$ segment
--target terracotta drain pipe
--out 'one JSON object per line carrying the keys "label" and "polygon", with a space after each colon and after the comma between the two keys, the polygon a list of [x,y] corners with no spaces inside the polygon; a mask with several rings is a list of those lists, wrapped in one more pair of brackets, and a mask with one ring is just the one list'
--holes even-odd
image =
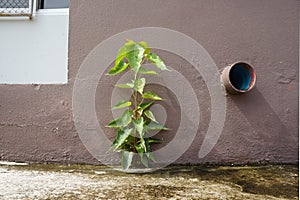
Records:
{"label": "terracotta drain pipe", "polygon": [[223,71],[221,75],[221,79],[225,88],[228,93],[233,94],[238,94],[245,93],[251,90],[255,85],[256,79],[256,75],[252,66],[244,62],[238,62],[226,67]]}

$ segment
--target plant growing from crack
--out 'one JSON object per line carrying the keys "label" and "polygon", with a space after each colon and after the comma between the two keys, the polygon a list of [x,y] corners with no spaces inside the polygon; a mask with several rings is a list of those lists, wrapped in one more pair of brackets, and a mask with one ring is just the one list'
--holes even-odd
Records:
{"label": "plant growing from crack", "polygon": [[[114,76],[121,73],[128,68],[133,72],[133,74],[131,82],[122,84],[116,84],[115,87],[129,89],[132,91],[132,97],[130,101],[123,100],[117,103],[112,109],[125,109],[120,117],[110,122],[107,126],[108,127],[117,129],[117,135],[111,146],[112,150],[123,153],[121,161],[123,169],[129,169],[133,162],[139,157],[140,161],[145,167],[149,167],[149,161],[155,162],[155,158],[151,152],[151,144],[162,142],[161,140],[149,137],[149,131],[154,130],[170,130],[158,122],[157,121],[154,115],[149,109],[156,101],[164,100],[162,98],[153,92],[149,91],[143,91],[146,84],[146,79],[140,76],[145,75],[158,75],[157,71],[144,68],[142,65],[148,62],[152,63],[160,70],[168,70],[161,58],[157,55],[151,52],[151,50],[146,42],[143,41],[139,42],[135,42],[130,40],[120,48],[115,61],[115,65],[109,70],[108,75]],[[138,153],[139,156],[135,157]]]}

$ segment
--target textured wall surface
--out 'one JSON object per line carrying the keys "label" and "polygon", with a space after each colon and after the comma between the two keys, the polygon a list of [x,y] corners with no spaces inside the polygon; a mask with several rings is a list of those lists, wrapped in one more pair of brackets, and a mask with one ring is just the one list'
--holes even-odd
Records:
{"label": "textured wall surface", "polygon": [[[200,129],[193,143],[183,156],[176,162],[181,163],[206,163],[285,162],[293,163],[298,162],[298,90],[299,75],[298,71],[299,63],[299,4],[297,0],[255,0],[251,1],[245,0],[208,0],[172,0],[163,1],[131,0],[123,1],[97,0],[83,1],[71,0],[70,10],[69,59],[69,83],[65,85],[0,85],[0,159],[24,161],[74,162],[97,163],[82,144],[75,129],[72,116],[72,89],[75,77],[81,64],[90,51],[102,41],[111,36],[120,32],[134,28],[143,27],[163,27],[179,31],[193,38],[205,48],[217,65],[220,71],[227,65],[240,60],[251,63],[255,69],[257,76],[257,83],[255,89],[247,94],[239,96],[227,96],[227,112],[225,126],[216,146],[204,159],[198,159],[198,152],[207,130],[210,117],[210,99],[206,85],[201,76],[195,75],[193,67],[188,64],[183,60],[166,52],[161,52],[162,57],[168,65],[181,72],[192,85],[198,98],[201,111]],[[112,86],[115,80],[110,77],[103,77],[99,82],[96,98],[96,109],[102,127],[113,117],[109,111]],[[176,128],[176,123],[168,124]],[[107,130],[109,135],[113,134],[111,130]],[[173,115],[175,122],[177,117]]]}

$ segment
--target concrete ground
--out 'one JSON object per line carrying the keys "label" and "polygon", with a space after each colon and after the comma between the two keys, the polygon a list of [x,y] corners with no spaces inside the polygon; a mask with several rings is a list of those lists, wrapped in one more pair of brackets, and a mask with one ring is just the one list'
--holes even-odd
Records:
{"label": "concrete ground", "polygon": [[298,166],[288,165],[246,166],[172,166],[152,173],[144,174],[127,174],[119,172],[107,167],[86,165],[72,165],[34,164],[30,165],[4,162],[0,162],[0,199],[89,199],[200,199],[210,200],[244,199],[269,199],[298,199],[299,184],[298,177]]}

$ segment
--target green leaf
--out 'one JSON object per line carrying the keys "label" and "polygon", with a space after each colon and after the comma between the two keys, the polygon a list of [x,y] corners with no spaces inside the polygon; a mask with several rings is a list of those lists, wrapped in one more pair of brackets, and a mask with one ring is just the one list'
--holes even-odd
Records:
{"label": "green leaf", "polygon": [[132,83],[128,83],[124,84],[116,84],[115,86],[119,88],[133,88],[134,86],[134,84]]}
{"label": "green leaf", "polygon": [[150,130],[169,130],[171,129],[167,128],[163,125],[158,123],[152,122],[151,122],[147,125],[147,129]]}
{"label": "green leaf", "polygon": [[152,138],[148,138],[148,140],[149,144],[154,143],[159,143],[164,142],[160,139]]}
{"label": "green leaf", "polygon": [[141,142],[136,144],[135,147],[135,148],[137,151],[140,157],[142,164],[146,167],[148,167],[148,161],[147,157],[144,156],[144,154],[146,151],[145,141],[143,139]]}
{"label": "green leaf", "polygon": [[135,77],[136,76],[138,72],[140,67],[141,67],[141,63],[144,55],[145,49],[141,46],[132,41],[130,41],[125,44],[126,48],[126,58],[128,61],[131,68],[135,73]]}
{"label": "green leaf", "polygon": [[125,127],[126,126],[130,123],[131,123],[132,119],[131,117],[132,115],[132,111],[128,110],[125,110],[122,114],[121,119],[120,117],[117,121],[117,124],[121,126],[121,127]]}
{"label": "green leaf", "polygon": [[[126,142],[126,139],[125,142],[116,150],[114,151],[119,152],[124,150],[128,151],[132,151],[132,147],[130,143]],[[109,148],[112,149],[112,148],[113,147]]]}
{"label": "green leaf", "polygon": [[[119,146],[117,150],[114,151],[120,151],[124,150],[129,151],[133,151],[132,146],[132,145],[134,142],[134,138],[133,134],[130,134],[125,140],[122,144],[123,145]],[[110,149],[113,149],[113,145],[112,145]]]}
{"label": "green leaf", "polygon": [[133,135],[129,135],[126,140],[126,142],[130,142],[128,143],[132,142],[133,144],[134,140],[134,136]]}
{"label": "green leaf", "polygon": [[143,112],[143,109],[139,108],[137,111],[139,116],[141,116]]}
{"label": "green leaf", "polygon": [[142,96],[144,88],[146,82],[145,78],[140,78],[142,79],[135,80],[133,81],[134,85],[134,89],[140,93]]}
{"label": "green leaf", "polygon": [[144,138],[140,138],[140,144],[144,150],[145,153],[146,151],[145,141]]}
{"label": "green leaf", "polygon": [[149,70],[145,68],[141,67],[139,71],[140,74],[147,74],[158,75],[158,73],[157,72],[153,70]]}
{"label": "green leaf", "polygon": [[154,162],[156,162],[156,160],[152,152],[149,152],[149,154],[148,158],[152,160]]}
{"label": "green leaf", "polygon": [[130,122],[131,124],[132,117],[131,119],[132,113],[133,112],[129,110],[125,110],[122,114],[122,116],[115,120],[113,120],[105,127],[116,128],[121,128],[126,127]]}
{"label": "green leaf", "polygon": [[147,151],[146,150],[145,142],[144,138],[140,138],[140,140],[138,144],[139,144],[143,151],[143,153]]}
{"label": "green leaf", "polygon": [[156,94],[150,91],[146,91],[148,92],[143,92],[145,93],[141,96],[145,99],[157,100],[161,100],[163,99]]}
{"label": "green leaf", "polygon": [[151,106],[153,103],[151,102],[147,102],[140,104],[139,107],[140,108],[144,110]]}
{"label": "green leaf", "polygon": [[115,65],[117,65],[125,58],[127,51],[126,53],[126,49],[125,45],[120,48],[116,57]]}
{"label": "green leaf", "polygon": [[132,133],[133,129],[134,128],[129,129],[127,128],[123,130],[119,129],[117,135],[116,139],[114,141],[111,146],[114,150],[118,149],[125,141],[130,134]]}
{"label": "green leaf", "polygon": [[113,128],[119,128],[119,127],[116,120],[113,120],[110,122],[109,123],[106,127]]}
{"label": "green leaf", "polygon": [[112,110],[117,109],[123,108],[131,106],[131,102],[128,102],[124,100],[123,100],[119,102],[114,106],[113,106]]}
{"label": "green leaf", "polygon": [[139,154],[142,154],[146,152],[145,140],[143,139],[141,140],[140,141],[140,142],[135,145],[135,148]]}
{"label": "green leaf", "polygon": [[149,54],[151,49],[150,48],[146,42],[144,41],[140,41],[142,42],[137,43],[145,49],[145,50],[144,54]]}
{"label": "green leaf", "polygon": [[148,160],[145,154],[143,153],[139,153],[141,161],[144,166],[148,168],[149,167]]}
{"label": "green leaf", "polygon": [[156,162],[156,160],[151,151],[151,147],[149,142],[149,138],[145,138],[146,153],[145,153],[149,159],[150,159],[154,162]]}
{"label": "green leaf", "polygon": [[125,70],[128,66],[128,63],[126,63],[122,61],[121,61],[112,68],[110,70],[108,73],[109,75],[113,75],[113,76],[118,74]]}
{"label": "green leaf", "polygon": [[144,147],[139,143],[138,142],[135,146],[135,150],[136,149],[138,153],[144,153],[145,151]]}
{"label": "green leaf", "polygon": [[145,110],[147,111],[144,111],[145,116],[151,120],[155,122],[157,122],[154,115],[150,110]]}
{"label": "green leaf", "polygon": [[146,152],[146,148],[145,141],[143,138],[140,138],[140,140],[135,146],[135,148],[139,154],[141,159],[141,163],[142,162],[144,166],[148,167],[148,160],[145,156],[144,158],[144,153]]}
{"label": "green leaf", "polygon": [[141,114],[142,116],[143,111],[148,108],[154,103],[151,102],[147,102],[143,103],[138,106],[138,110],[137,110],[140,116]]}
{"label": "green leaf", "polygon": [[145,139],[145,143],[146,151],[145,149],[146,154],[150,152],[151,151],[151,147],[149,142],[149,138],[145,138],[144,141]]}
{"label": "green leaf", "polygon": [[128,170],[131,165],[133,158],[134,154],[133,152],[123,151],[122,154],[122,160],[121,164],[122,162],[122,167],[124,170]]}
{"label": "green leaf", "polygon": [[140,118],[137,120],[133,120],[133,122],[134,126],[138,133],[140,138],[142,139],[143,137],[143,132],[144,134],[143,130],[144,120],[142,116],[141,118]]}
{"label": "green leaf", "polygon": [[153,63],[154,63],[157,68],[161,70],[169,70],[164,63],[161,58],[157,55],[153,53],[151,53],[147,55],[147,59],[148,59]]}

